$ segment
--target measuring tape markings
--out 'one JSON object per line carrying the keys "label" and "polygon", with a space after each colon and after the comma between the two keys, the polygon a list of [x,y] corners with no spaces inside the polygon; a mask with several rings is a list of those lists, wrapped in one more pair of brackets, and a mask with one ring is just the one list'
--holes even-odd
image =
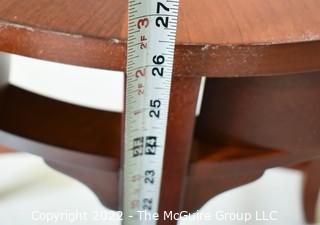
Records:
{"label": "measuring tape markings", "polygon": [[156,221],[142,221],[137,211],[145,211],[151,214],[157,213],[158,209],[162,171],[165,140],[171,83],[175,42],[179,0],[129,0],[128,42],[127,57],[127,76],[126,99],[125,134],[124,180],[124,225],[145,224],[156,224]]}

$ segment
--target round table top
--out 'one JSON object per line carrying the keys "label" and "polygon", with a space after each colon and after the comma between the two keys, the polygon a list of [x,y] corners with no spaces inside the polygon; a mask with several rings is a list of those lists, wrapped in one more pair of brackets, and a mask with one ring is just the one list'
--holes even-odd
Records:
{"label": "round table top", "polygon": [[[242,76],[269,75],[315,71],[320,69],[320,42],[320,0],[314,0],[302,1],[298,0],[180,0],[180,12],[178,25],[175,70],[175,75],[202,76]],[[127,34],[127,0],[96,0],[92,1],[82,0],[0,0],[0,50],[33,57],[72,64],[116,70],[124,70],[125,66],[126,40]]]}

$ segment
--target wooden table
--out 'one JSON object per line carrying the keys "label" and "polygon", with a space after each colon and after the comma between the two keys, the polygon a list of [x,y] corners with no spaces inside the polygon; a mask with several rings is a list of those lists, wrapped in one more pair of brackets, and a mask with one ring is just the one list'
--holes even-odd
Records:
{"label": "wooden table", "polygon": [[[182,0],[179,20],[166,149],[164,172],[160,206],[160,211],[169,210],[177,212],[183,209],[196,210],[214,195],[259,178],[265,170],[272,167],[297,165],[306,172],[305,206],[310,222],[314,217],[314,209],[320,181],[319,165],[316,161],[319,156],[320,136],[320,18],[319,13],[320,1],[314,0]],[[2,57],[0,125],[0,143],[4,146],[41,155],[49,165],[84,182],[95,191],[105,205],[114,209],[119,208],[121,187],[119,181],[122,166],[120,162],[122,123],[121,114],[90,109],[49,99],[8,84],[6,58]],[[126,60],[127,0],[23,0],[0,0],[0,51],[69,64],[98,68],[124,71]],[[208,77],[200,116],[196,119],[195,112],[201,76]],[[175,221],[161,221],[160,224],[175,224]]]}

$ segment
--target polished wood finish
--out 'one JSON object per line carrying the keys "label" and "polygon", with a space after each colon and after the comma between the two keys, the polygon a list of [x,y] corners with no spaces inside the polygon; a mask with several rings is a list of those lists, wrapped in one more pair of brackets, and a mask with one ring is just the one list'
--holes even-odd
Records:
{"label": "polished wood finish", "polygon": [[[320,2],[316,0],[303,1],[299,0],[181,0],[181,10],[179,20],[171,101],[160,210],[197,210],[210,198],[224,191],[258,179],[266,169],[281,166],[289,167],[308,162],[299,168],[306,173],[304,200],[307,219],[312,220],[319,183],[318,177],[313,175],[319,164],[315,161],[319,157],[320,137],[320,107],[318,103],[320,96],[320,31],[318,11]],[[121,137],[122,127],[120,114],[90,109],[54,100],[34,94],[8,84],[8,61],[5,55],[0,55],[0,144],[9,148],[41,155],[50,166],[80,180],[94,190],[105,205],[113,209],[120,209],[121,189]],[[98,0],[91,2],[84,0],[25,0],[0,0],[0,51],[70,64],[124,71],[126,60],[127,0]],[[195,119],[194,112],[201,75],[212,78],[207,80],[201,115]],[[160,225],[176,223],[173,221],[160,221]]]}
{"label": "polished wood finish", "polygon": [[[320,4],[317,0],[302,1],[298,0],[234,0],[181,0],[181,10],[179,20],[177,38],[177,47],[175,59],[175,76],[200,76],[204,75],[217,77],[228,76],[246,76],[271,75],[302,72],[315,71],[320,69],[320,63],[318,59],[320,55],[320,33],[318,11]],[[0,0],[0,51],[4,51],[58,62],[123,71],[125,67],[127,20],[127,0],[98,0],[91,2],[84,0],[29,0],[25,1],[9,0]]]}
{"label": "polished wood finish", "polygon": [[[170,100],[166,145],[163,169],[163,173],[159,211],[161,216],[166,211],[171,211],[177,213],[181,212],[184,206],[186,181],[186,177],[188,170],[192,147],[193,134],[195,119],[195,113],[201,78],[192,78],[174,77],[172,84],[172,88]],[[158,224],[176,224],[176,221],[166,220],[168,221],[162,221]]]}
{"label": "polished wood finish", "polygon": [[[56,146],[62,146],[65,148],[76,150],[82,152],[89,152],[98,155],[106,155],[115,157],[119,157],[120,153],[119,151],[121,142],[120,137],[120,117],[118,113],[115,113],[91,109],[57,101],[52,101],[51,99],[34,94],[13,86],[8,86],[5,92],[5,97],[0,112],[0,125],[3,130],[13,132],[13,133],[30,139],[37,140]],[[109,128],[104,132],[97,132],[105,129],[107,127]],[[101,146],[108,146],[108,148],[104,148]],[[90,139],[86,138],[90,135]]]}
{"label": "polished wood finish", "polygon": [[[274,44],[318,40],[320,33],[318,11],[320,4],[318,0],[311,0],[304,2],[297,0],[279,0],[275,2],[271,0],[238,0],[234,1],[210,0],[181,0],[181,9],[179,17],[179,29],[177,43],[185,45],[194,44],[223,44],[230,45],[235,44],[239,45],[252,44]],[[97,0],[93,2],[82,0],[71,0],[67,1],[59,0],[30,0],[26,1],[8,0],[0,0],[1,6],[0,14],[3,21],[10,21],[14,23],[42,29],[47,31],[78,35],[108,40],[115,39],[126,43],[127,33],[127,0]]]}
{"label": "polished wood finish", "polygon": [[317,159],[317,160],[309,162],[303,164],[301,168],[304,172],[303,198],[304,210],[306,219],[309,224],[317,223],[316,219],[317,209],[319,197],[320,187],[320,173],[319,175],[320,167],[320,158]]}
{"label": "polished wood finish", "polygon": [[304,154],[314,153],[319,151],[320,145],[320,140],[319,136],[320,132],[320,105],[318,104],[320,97],[320,72],[312,73],[277,77],[244,78],[224,79],[208,79],[204,96],[204,104],[198,121],[197,132],[201,138],[209,142],[219,142],[223,144],[248,143],[255,146],[273,149],[279,149],[293,153],[301,152],[302,148]]}

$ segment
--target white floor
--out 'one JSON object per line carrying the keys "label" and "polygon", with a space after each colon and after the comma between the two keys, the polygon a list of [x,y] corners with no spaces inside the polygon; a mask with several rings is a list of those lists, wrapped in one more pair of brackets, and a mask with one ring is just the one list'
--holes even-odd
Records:
{"label": "white floor", "polygon": [[[82,184],[47,167],[40,158],[26,154],[18,153],[14,154],[1,154],[0,159],[0,169],[1,173],[0,180],[0,225],[49,225],[57,224],[62,225],[73,224],[84,225],[107,224],[120,224],[120,222],[110,220],[112,213],[103,208],[93,193]],[[197,216],[192,217],[187,220],[180,221],[181,225],[193,224],[206,225],[212,224],[223,225],[236,225],[240,224],[257,225],[305,225],[302,212],[301,194],[302,174],[296,171],[284,169],[274,169],[268,171],[261,179],[253,183],[222,194],[208,202],[199,212]],[[106,109],[114,111],[122,111],[122,105],[123,75],[100,70],[89,70],[78,67],[55,65],[57,64],[36,62],[19,57],[15,57],[11,69],[11,82],[29,90],[59,99],[95,108]],[[259,221],[264,213],[266,219],[275,219],[275,221]],[[196,220],[208,214],[210,218],[201,220]],[[242,221],[244,215],[248,221]],[[233,221],[237,215],[237,221]]]}

